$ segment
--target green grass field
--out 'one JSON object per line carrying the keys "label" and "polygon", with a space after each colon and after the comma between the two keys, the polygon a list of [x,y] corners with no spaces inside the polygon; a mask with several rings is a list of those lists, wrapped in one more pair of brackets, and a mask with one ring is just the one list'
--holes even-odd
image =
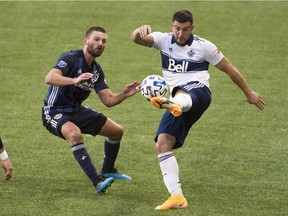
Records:
{"label": "green grass field", "polygon": [[[0,181],[0,215],[11,216],[51,215],[55,216],[90,215],[108,216],[113,215],[141,216],[146,215],[241,216],[283,216],[288,214],[288,157],[288,126],[287,122],[288,112],[287,82],[288,52],[287,40],[288,28],[288,2],[193,2],[189,1],[149,2],[112,2],[43,2],[0,2],[0,134],[12,161],[15,170],[13,178],[8,182]],[[109,85],[113,92],[120,92],[124,85],[136,80],[140,81],[150,74],[161,74],[160,55],[156,50],[137,46],[130,39],[131,32],[137,27],[143,24],[151,24],[154,31],[170,31],[170,22],[173,12],[184,7],[194,13],[195,27],[193,33],[210,40],[233,62],[246,78],[253,89],[262,94],[266,103],[265,111],[261,112],[255,107],[247,103],[244,95],[225,74],[211,67],[211,77],[210,81],[213,97],[211,106],[198,123],[194,125],[183,147],[175,152],[180,168],[180,176],[184,193],[190,205],[189,209],[158,212],[153,209],[169,196],[163,183],[154,147],[153,137],[163,111],[155,109],[138,94],[116,107],[105,108],[94,93],[84,104],[100,111],[124,126],[125,132],[117,164],[118,169],[132,176],[133,182],[115,182],[104,196],[98,196],[91,184],[77,164],[66,142],[50,134],[42,127],[41,110],[47,87],[43,79],[63,51],[82,48],[82,40],[85,32],[90,26],[101,25],[107,30],[108,36],[106,51],[97,61],[102,65]],[[101,167],[103,154],[103,137],[85,136],[85,144],[97,167]]]}

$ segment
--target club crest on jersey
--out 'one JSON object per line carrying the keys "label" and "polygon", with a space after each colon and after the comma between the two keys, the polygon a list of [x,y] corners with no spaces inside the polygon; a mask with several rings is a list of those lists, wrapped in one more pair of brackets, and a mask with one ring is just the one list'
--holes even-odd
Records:
{"label": "club crest on jersey", "polygon": [[195,53],[191,48],[187,53],[187,54],[189,57],[193,57],[195,54]]}
{"label": "club crest on jersey", "polygon": [[61,60],[60,63],[59,61],[57,65],[61,68],[63,68],[67,66],[67,63],[65,61]]}
{"label": "club crest on jersey", "polygon": [[91,79],[92,83],[94,83],[98,80],[99,76],[99,73],[96,69],[93,73],[93,77]]}

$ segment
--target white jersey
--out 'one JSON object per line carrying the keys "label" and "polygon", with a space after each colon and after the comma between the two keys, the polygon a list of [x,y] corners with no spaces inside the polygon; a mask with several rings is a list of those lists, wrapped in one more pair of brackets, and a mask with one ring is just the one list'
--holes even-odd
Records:
{"label": "white jersey", "polygon": [[209,41],[199,37],[195,35],[191,35],[191,38],[185,46],[180,46],[175,43],[175,39],[172,32],[170,33],[154,32],[150,34],[154,37],[154,42],[153,47],[159,50],[161,54],[162,60],[162,68],[163,76],[166,81],[170,87],[171,93],[175,86],[182,85],[192,81],[198,81],[204,84],[209,88],[209,80],[210,76],[208,70],[209,64],[216,65],[223,58],[223,54],[219,51],[215,45]]}

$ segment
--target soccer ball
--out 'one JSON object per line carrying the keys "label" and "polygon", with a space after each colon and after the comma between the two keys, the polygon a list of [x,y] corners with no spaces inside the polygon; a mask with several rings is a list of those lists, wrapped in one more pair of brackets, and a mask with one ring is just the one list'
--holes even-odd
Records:
{"label": "soccer ball", "polygon": [[153,97],[167,97],[168,93],[168,86],[164,78],[158,75],[148,75],[143,81],[140,86],[141,92],[142,95],[148,100]]}

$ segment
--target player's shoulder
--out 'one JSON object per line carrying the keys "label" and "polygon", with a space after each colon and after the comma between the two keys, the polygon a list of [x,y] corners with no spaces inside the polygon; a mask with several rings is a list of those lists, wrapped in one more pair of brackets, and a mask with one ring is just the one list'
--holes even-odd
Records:
{"label": "player's shoulder", "polygon": [[194,34],[193,37],[193,41],[195,41],[201,43],[210,43],[210,41],[204,38]]}
{"label": "player's shoulder", "polygon": [[207,49],[208,49],[215,46],[214,43],[209,40],[204,38],[197,35],[193,35],[193,42],[196,42],[193,44]]}
{"label": "player's shoulder", "polygon": [[70,67],[74,67],[75,64],[77,64],[78,60],[81,55],[79,54],[81,54],[80,50],[70,50],[72,51],[65,52],[61,54],[59,58],[56,67],[55,65],[56,69],[58,67],[63,68],[67,66],[68,65]]}
{"label": "player's shoulder", "polygon": [[173,40],[173,32],[153,32],[153,36],[154,42],[153,46],[156,48],[162,47],[161,48],[162,50],[163,46],[170,46],[172,44]]}
{"label": "player's shoulder", "polygon": [[171,38],[173,34],[172,32],[166,33],[168,32],[164,32],[156,31],[154,32],[153,32],[150,34],[154,37],[152,38]]}
{"label": "player's shoulder", "polygon": [[81,51],[84,52],[81,50],[70,50],[72,51],[68,51],[61,54],[58,61],[62,62],[66,62],[64,63],[71,65],[77,64],[75,63],[77,62],[80,57],[81,59]]}
{"label": "player's shoulder", "polygon": [[83,50],[70,50],[72,51],[68,51],[61,54],[61,57],[64,58],[79,58],[81,55],[81,51]]}

